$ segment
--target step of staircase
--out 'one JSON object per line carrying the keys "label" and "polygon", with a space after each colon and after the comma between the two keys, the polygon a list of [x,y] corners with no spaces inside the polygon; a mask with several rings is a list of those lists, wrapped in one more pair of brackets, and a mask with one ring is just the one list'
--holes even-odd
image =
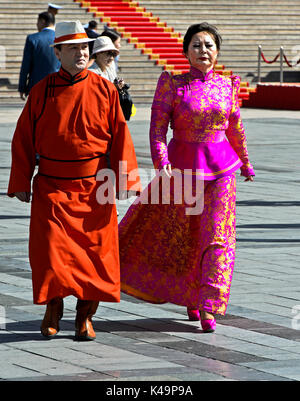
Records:
{"label": "step of staircase", "polygon": [[[235,74],[240,75],[243,81],[254,80],[257,74],[257,51],[258,45],[262,45],[264,54],[267,59],[273,59],[282,44],[289,61],[295,57],[294,51],[300,42],[300,27],[297,23],[300,17],[300,0],[273,1],[261,0],[251,2],[242,0],[231,0],[230,3],[224,0],[216,0],[212,2],[197,0],[140,0],[137,5],[155,17],[156,22],[147,24],[147,26],[166,26],[168,30],[172,31],[182,37],[190,24],[206,20],[218,26],[223,38],[223,43],[218,63],[224,65],[227,71],[231,71]],[[19,94],[16,90],[26,35],[36,31],[36,24],[37,14],[43,11],[45,7],[38,1],[29,1],[15,0],[10,3],[0,0],[0,44],[6,48],[6,68],[0,68],[0,99],[19,98]],[[157,59],[143,52],[147,47],[139,47],[142,42],[130,43],[130,39],[124,37],[121,42],[122,46],[119,64],[121,68],[120,74],[131,86],[131,92],[135,103],[151,103],[158,78],[164,69],[170,67],[157,64]],[[85,12],[89,7],[81,7],[80,2],[71,0],[67,1],[55,0],[64,7],[57,16],[56,21],[78,19],[84,24],[95,18],[99,24],[99,32],[103,30],[104,24],[111,25],[101,17],[95,17],[95,11]],[[132,19],[131,15],[123,18],[123,24],[135,32],[145,32],[146,24],[138,25],[136,17]],[[262,79],[275,71],[279,71],[279,62],[272,64],[262,63]],[[174,54],[179,53],[171,59],[176,59],[182,52],[182,43],[172,44],[168,40],[167,47]],[[133,2],[119,0],[118,7],[124,12],[132,6]],[[245,91],[240,97],[247,96],[249,91],[254,90],[249,83],[245,87]],[[109,0],[104,7],[102,1],[102,9],[110,7],[113,2]],[[153,37],[160,38],[157,32]],[[24,23],[19,23],[22,16]],[[144,37],[150,37],[149,32]],[[9,83],[5,86],[5,79]],[[182,72],[177,69],[175,73]]]}
{"label": "step of staircase", "polygon": [[[0,68],[0,97],[1,101],[20,100],[17,89],[20,67],[23,55],[24,46],[27,35],[36,31],[36,21],[38,13],[44,11],[39,1],[18,1],[15,8],[11,3],[0,1],[0,43],[5,43],[6,53],[6,64],[5,69]],[[127,55],[122,61],[122,56],[119,64],[121,68],[120,74],[131,87],[131,92],[135,103],[152,103],[153,93],[159,76],[163,70],[161,66],[156,66],[154,60],[149,60],[147,55],[142,55],[140,50],[134,48],[134,44],[128,44],[126,39],[122,39],[122,52]],[[72,1],[55,1],[64,7],[56,17],[56,21],[78,19],[84,24],[93,19],[93,15],[80,7],[80,5]],[[22,26],[16,22],[25,12],[26,16],[26,21]],[[14,16],[14,20],[9,20],[10,25],[7,25],[6,15]],[[98,29],[100,33],[104,28],[104,24],[99,23]]]}

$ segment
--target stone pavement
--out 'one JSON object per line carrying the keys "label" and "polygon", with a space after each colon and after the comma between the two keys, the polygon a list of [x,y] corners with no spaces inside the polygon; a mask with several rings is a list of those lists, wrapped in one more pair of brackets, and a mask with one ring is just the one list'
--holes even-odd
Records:
{"label": "stone pavement", "polygon": [[[123,295],[120,304],[106,303],[100,305],[94,320],[97,337],[95,342],[81,343],[73,341],[75,298],[65,298],[65,312],[58,337],[50,341],[40,336],[39,327],[46,307],[32,304],[31,276],[27,252],[28,227],[30,210],[28,205],[6,197],[10,163],[10,144],[16,120],[22,108],[17,105],[0,105],[0,338],[0,381],[100,381],[117,383],[121,381],[168,382],[194,383],[198,381],[300,381],[300,270],[299,266],[300,246],[300,201],[299,194],[300,112],[242,109],[248,140],[249,152],[257,175],[254,183],[246,183],[238,176],[237,217],[237,256],[229,306],[226,316],[218,318],[216,333],[203,334],[197,322],[188,322],[184,308],[173,304],[151,305]],[[148,181],[151,164],[148,144],[149,108],[138,108],[137,115],[129,123],[136,149],[144,184]],[[121,219],[128,206],[127,201],[117,204]]]}

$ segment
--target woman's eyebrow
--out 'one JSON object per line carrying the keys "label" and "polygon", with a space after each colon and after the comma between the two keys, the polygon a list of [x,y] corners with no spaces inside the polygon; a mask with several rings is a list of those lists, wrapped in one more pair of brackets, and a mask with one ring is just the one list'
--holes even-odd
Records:
{"label": "woman's eyebrow", "polygon": [[[191,43],[193,44],[201,44],[202,42],[198,40],[196,40]],[[208,44],[212,44],[213,42],[209,40],[206,40],[202,43]]]}

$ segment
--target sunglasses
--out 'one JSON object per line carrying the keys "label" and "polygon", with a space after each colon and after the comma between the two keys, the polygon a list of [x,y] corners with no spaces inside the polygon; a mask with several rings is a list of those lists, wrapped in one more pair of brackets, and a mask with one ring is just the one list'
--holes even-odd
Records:
{"label": "sunglasses", "polygon": [[108,57],[115,57],[116,56],[115,52],[111,51],[105,51],[102,53]]}

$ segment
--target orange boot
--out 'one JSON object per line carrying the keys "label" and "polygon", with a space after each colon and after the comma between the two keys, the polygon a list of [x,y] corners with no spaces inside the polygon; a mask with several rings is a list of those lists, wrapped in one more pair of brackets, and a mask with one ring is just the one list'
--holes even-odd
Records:
{"label": "orange boot", "polygon": [[77,311],[75,323],[75,340],[80,341],[85,341],[94,340],[96,337],[93,327],[92,322],[92,316],[96,313],[99,302],[97,301],[78,300],[76,308]]}
{"label": "orange boot", "polygon": [[59,321],[63,316],[63,299],[58,297],[53,299],[47,304],[47,306],[46,311],[41,326],[41,332],[43,336],[48,337],[50,338],[55,336],[59,331]]}

